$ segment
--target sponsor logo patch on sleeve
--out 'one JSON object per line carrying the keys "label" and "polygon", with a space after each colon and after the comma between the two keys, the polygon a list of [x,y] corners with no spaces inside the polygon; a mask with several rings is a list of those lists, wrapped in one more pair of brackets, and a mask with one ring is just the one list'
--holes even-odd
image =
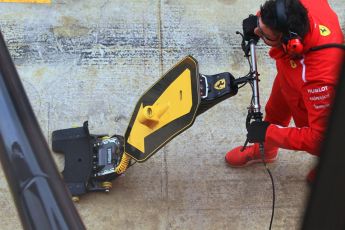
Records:
{"label": "sponsor logo patch on sleeve", "polygon": [[308,96],[309,100],[312,104],[315,110],[321,110],[326,109],[330,107],[330,103],[332,98],[332,90],[326,85],[324,86],[316,87],[307,89]]}

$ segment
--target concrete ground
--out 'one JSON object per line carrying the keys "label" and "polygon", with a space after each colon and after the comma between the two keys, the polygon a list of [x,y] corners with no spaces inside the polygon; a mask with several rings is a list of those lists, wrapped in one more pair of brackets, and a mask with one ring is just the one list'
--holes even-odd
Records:
{"label": "concrete ground", "polygon": [[[250,13],[255,13],[262,2],[251,0],[215,0],[167,1],[147,0],[128,1],[114,0],[103,1],[80,0],[52,0],[52,4],[30,4],[0,3],[0,27],[45,136],[50,145],[52,131],[81,124],[89,119],[91,133],[124,134],[133,109],[141,94],[177,61],[190,54],[198,60],[201,73],[212,74],[227,71],[238,77],[245,75],[249,70],[240,47],[240,37],[234,33],[241,28],[242,19]],[[268,229],[271,214],[272,188],[269,177],[261,164],[242,169],[229,168],[224,161],[224,154],[232,148],[243,143],[245,139],[245,118],[250,98],[250,88],[245,86],[236,96],[225,101],[198,117],[192,127],[177,137],[146,162],[141,164],[137,163],[121,177],[114,181],[113,188],[109,194],[93,193],[85,195],[76,205],[87,229]],[[276,203],[273,229],[299,229],[309,189],[305,182],[305,176],[316,160],[305,152],[279,150],[279,160],[269,166],[275,179],[276,193]],[[20,229],[21,225],[4,175],[0,169],[0,215],[1,229]],[[260,44],[258,48],[258,70],[261,74],[260,85],[262,104],[266,103],[275,74],[274,63],[268,58],[266,45]],[[345,29],[345,4],[341,1],[329,0]],[[63,169],[63,157],[52,153],[59,169]]]}

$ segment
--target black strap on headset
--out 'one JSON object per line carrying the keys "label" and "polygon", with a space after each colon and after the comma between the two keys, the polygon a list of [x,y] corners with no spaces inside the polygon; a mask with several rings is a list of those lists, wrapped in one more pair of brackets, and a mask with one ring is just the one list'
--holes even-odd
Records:
{"label": "black strap on headset", "polygon": [[276,8],[277,20],[278,26],[283,28],[283,29],[287,31],[288,29],[288,20],[286,12],[285,0],[276,0]]}
{"label": "black strap on headset", "polygon": [[297,38],[301,40],[302,40],[298,34],[290,30],[288,23],[287,9],[286,6],[286,0],[276,0],[276,11],[277,21],[277,25],[283,33],[283,35],[282,40],[284,44],[287,44],[290,39]]}

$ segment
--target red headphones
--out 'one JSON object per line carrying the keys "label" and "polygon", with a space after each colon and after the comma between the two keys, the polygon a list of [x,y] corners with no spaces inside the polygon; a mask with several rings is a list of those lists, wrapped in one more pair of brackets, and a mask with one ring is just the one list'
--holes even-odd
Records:
{"label": "red headphones", "polygon": [[[301,38],[296,34],[291,36],[290,34],[288,37],[288,39],[283,38],[283,43],[282,45],[285,52],[289,55],[295,57],[300,56],[303,54],[304,48]],[[288,32],[291,34],[294,32]]]}
{"label": "red headphones", "polygon": [[286,12],[287,10],[285,6],[285,0],[276,0],[276,10],[278,26],[282,28],[288,32],[283,32],[283,40],[282,38],[284,51],[288,54],[293,57],[299,57],[303,54],[304,48],[302,41],[302,39],[298,34],[294,32],[289,29],[288,20]]}

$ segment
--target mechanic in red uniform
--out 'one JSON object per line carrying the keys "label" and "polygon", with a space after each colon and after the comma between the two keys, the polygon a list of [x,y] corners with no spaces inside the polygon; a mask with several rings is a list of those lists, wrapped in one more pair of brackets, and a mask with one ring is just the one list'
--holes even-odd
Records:
{"label": "mechanic in red uniform", "polygon": [[[240,146],[228,152],[225,157],[226,161],[230,166],[241,167],[249,165],[255,162],[262,162],[257,142],[265,141],[265,161],[269,163],[276,159],[278,148],[305,151],[313,155],[319,156],[319,147],[322,142],[334,96],[344,51],[336,48],[329,48],[316,51],[309,51],[309,48],[331,43],[343,43],[344,39],[337,16],[326,0],[267,0],[255,17],[252,15],[243,21],[243,25],[245,36],[261,38],[267,45],[272,46],[268,54],[276,61],[277,73],[269,99],[266,105],[264,122],[253,122],[248,129],[247,137],[250,143],[255,143],[242,151]],[[312,182],[315,175],[315,170],[311,170],[307,177],[308,182]],[[296,127],[289,126],[292,117]]]}

